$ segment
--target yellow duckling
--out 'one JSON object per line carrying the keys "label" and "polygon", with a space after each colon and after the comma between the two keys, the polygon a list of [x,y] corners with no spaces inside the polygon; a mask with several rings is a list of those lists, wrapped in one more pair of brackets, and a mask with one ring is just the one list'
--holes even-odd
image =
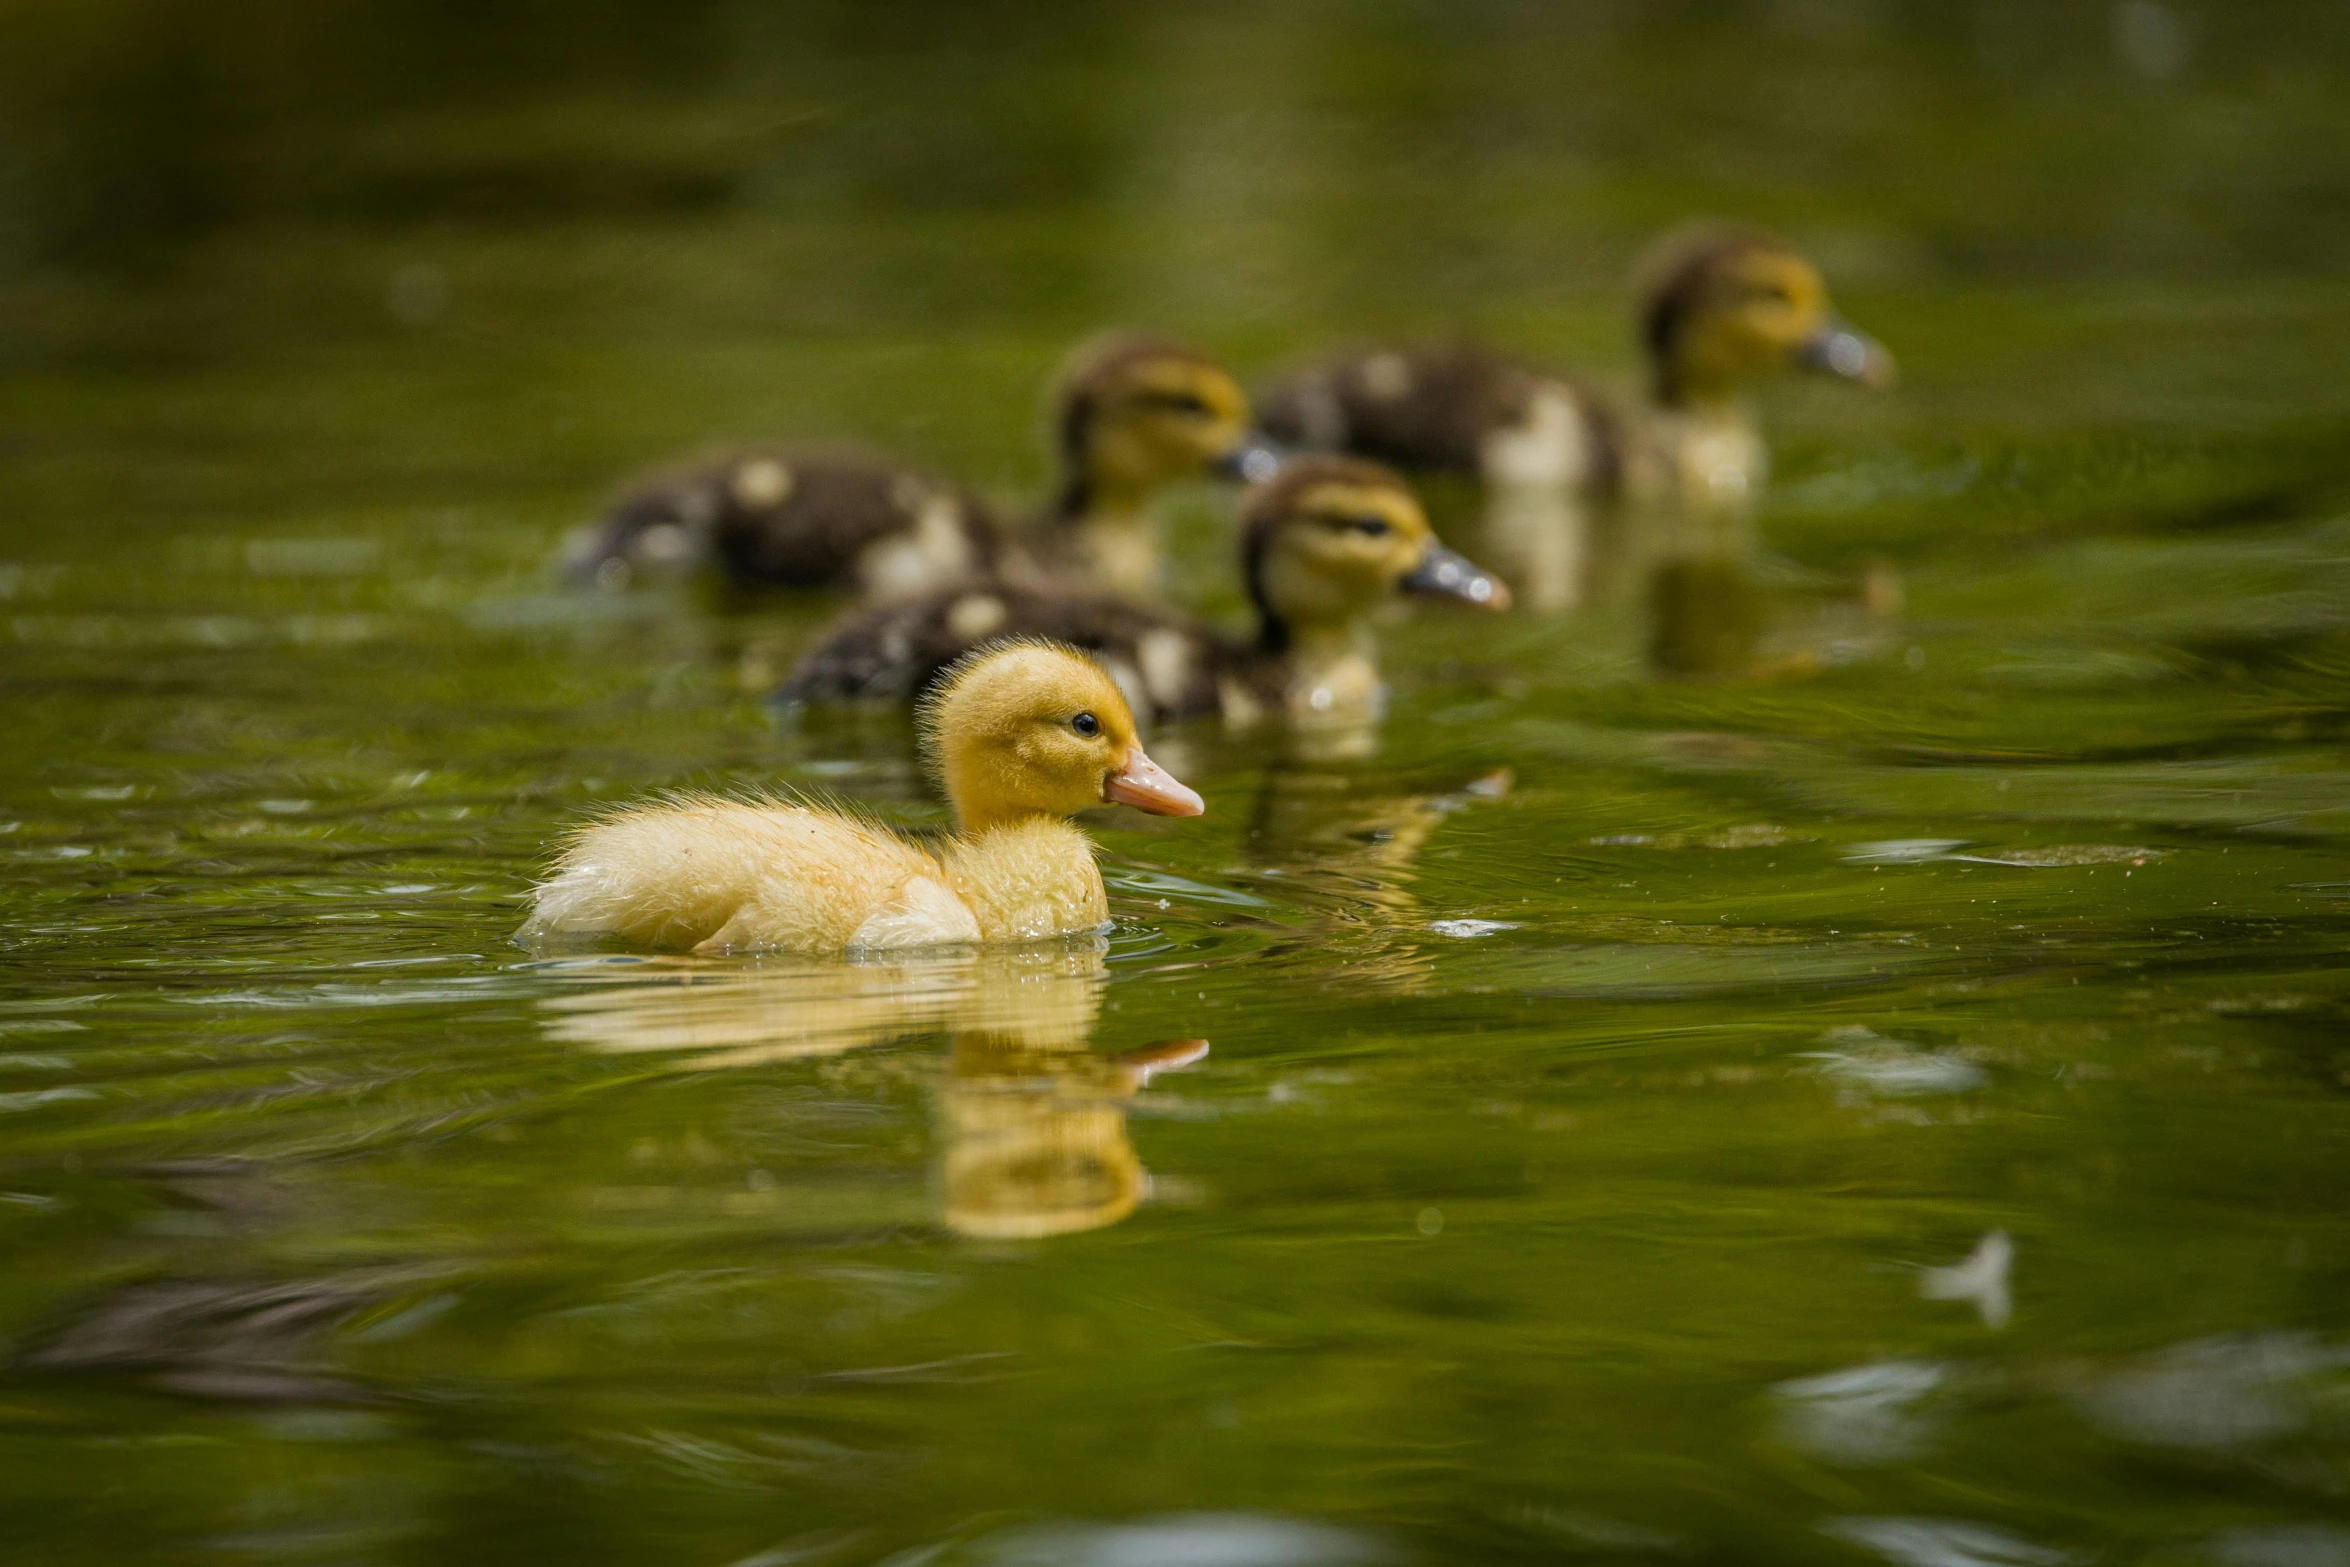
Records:
{"label": "yellow duckling", "polygon": [[1000,516],[972,491],[918,468],[857,449],[762,447],[716,452],[637,483],[565,551],[565,569],[577,579],[619,589],[646,575],[673,574],[713,564],[736,585],[850,587],[879,597],[918,593],[975,573],[1068,572],[1119,592],[1149,592],[1157,585],[1161,548],[1147,511],[1151,496],[1165,485],[1208,474],[1261,478],[1277,459],[1251,432],[1249,404],[1234,378],[1202,351],[1170,339],[1125,331],[1081,345],[1061,375],[1053,396],[1053,442],[1060,477],[1049,503],[1025,530]]}
{"label": "yellow duckling", "polygon": [[1592,512],[1618,498],[1737,519],[1747,515],[1764,479],[1768,455],[1745,397],[1750,387],[1776,371],[1798,367],[1881,388],[1895,380],[1894,361],[1886,349],[1834,316],[1820,272],[1785,240],[1754,229],[1708,225],[1668,237],[1640,270],[1637,322],[1649,369],[1648,397],[1631,407],[1616,407],[1586,387],[1471,343],[1376,345],[1340,353],[1295,373],[1265,391],[1261,422],[1276,439],[1304,448],[1351,451],[1416,470],[1471,473],[1485,484],[1488,547],[1515,573],[1534,607],[1560,610],[1581,600],[1590,566]]}
{"label": "yellow duckling", "polygon": [[1140,747],[1126,702],[1106,672],[1074,649],[1037,640],[982,647],[948,671],[920,709],[924,750],[957,816],[957,832],[936,852],[850,815],[807,806],[690,798],[632,808],[579,832],[538,890],[520,940],[599,934],[651,947],[715,952],[764,948],[822,954],[968,943],[1025,941],[1098,930],[1107,923],[1106,900],[1090,840],[1066,818],[1095,805],[1120,802],[1159,815],[1199,815],[1201,797],[1159,768]]}

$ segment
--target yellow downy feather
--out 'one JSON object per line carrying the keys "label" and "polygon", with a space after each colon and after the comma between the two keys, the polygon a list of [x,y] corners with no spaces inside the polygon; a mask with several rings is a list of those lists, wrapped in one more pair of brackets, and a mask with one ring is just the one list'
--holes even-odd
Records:
{"label": "yellow downy feather", "polygon": [[528,943],[564,936],[607,936],[654,948],[717,951],[777,949],[819,954],[1033,940],[1099,930],[1108,922],[1106,900],[1090,840],[1065,817],[1100,800],[1113,774],[1148,761],[1133,742],[1133,721],[1113,682],[1090,659],[1055,644],[1017,643],[983,649],[949,672],[925,713],[925,738],[963,829],[936,853],[849,814],[802,805],[689,797],[633,808],[579,832],[540,888],[518,938]]}

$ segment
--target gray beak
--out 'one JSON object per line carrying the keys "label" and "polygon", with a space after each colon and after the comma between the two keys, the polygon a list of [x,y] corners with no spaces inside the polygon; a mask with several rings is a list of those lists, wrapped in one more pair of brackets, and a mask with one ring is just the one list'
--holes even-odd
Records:
{"label": "gray beak", "polygon": [[1453,598],[1479,608],[1494,610],[1507,609],[1511,596],[1507,585],[1451,549],[1431,543],[1418,566],[1397,584],[1406,593]]}
{"label": "gray beak", "polygon": [[1217,461],[1213,470],[1217,476],[1248,484],[1263,483],[1277,473],[1287,454],[1263,434],[1251,432],[1240,444]]}
{"label": "gray beak", "polygon": [[1892,356],[1880,343],[1842,321],[1832,320],[1806,340],[1799,352],[1799,362],[1806,368],[1879,389],[1890,388],[1898,378],[1897,366]]}

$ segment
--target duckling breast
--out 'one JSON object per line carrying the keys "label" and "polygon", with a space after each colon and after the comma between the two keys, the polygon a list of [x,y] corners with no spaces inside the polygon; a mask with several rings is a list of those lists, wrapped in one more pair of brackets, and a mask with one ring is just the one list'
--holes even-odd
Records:
{"label": "duckling breast", "polygon": [[1071,823],[1047,818],[1034,818],[983,831],[953,845],[945,856],[946,875],[955,895],[976,919],[981,939],[991,942],[1018,942],[1099,931],[1108,924],[1106,898],[1090,839]]}
{"label": "duckling breast", "polygon": [[1560,383],[1544,383],[1528,396],[1518,419],[1489,428],[1481,440],[1479,466],[1485,482],[1496,487],[1565,490],[1587,487],[1595,470],[1590,423],[1569,389]]}

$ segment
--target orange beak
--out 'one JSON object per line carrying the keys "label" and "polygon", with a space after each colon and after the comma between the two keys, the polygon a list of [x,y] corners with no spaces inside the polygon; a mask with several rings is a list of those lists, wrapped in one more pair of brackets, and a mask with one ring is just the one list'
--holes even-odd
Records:
{"label": "orange beak", "polygon": [[1122,767],[1104,778],[1103,797],[1106,802],[1122,803],[1151,814],[1170,816],[1198,816],[1204,813],[1204,802],[1198,793],[1178,781],[1147,756],[1139,746],[1131,746]]}

